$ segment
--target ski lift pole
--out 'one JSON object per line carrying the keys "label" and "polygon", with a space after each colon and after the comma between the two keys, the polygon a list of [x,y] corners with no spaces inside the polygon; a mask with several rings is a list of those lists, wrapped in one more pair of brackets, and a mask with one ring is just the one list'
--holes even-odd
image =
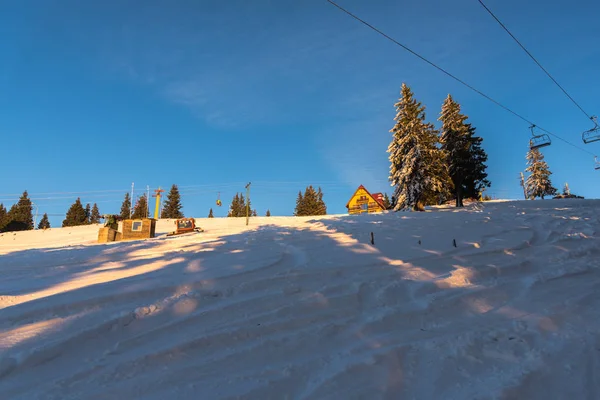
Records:
{"label": "ski lift pole", "polygon": [[248,226],[249,222],[249,213],[250,195],[250,188],[251,182],[249,182],[245,187],[247,191],[246,194],[246,226]]}

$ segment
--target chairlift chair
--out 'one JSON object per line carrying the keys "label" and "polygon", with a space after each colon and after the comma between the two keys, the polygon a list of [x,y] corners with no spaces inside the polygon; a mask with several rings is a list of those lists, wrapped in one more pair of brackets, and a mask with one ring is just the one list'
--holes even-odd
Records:
{"label": "chairlift chair", "polygon": [[582,139],[585,144],[588,144],[596,141],[600,141],[600,126],[598,125],[597,118],[596,116],[592,116],[591,118],[595,125],[595,127],[582,133]]}
{"label": "chairlift chair", "polygon": [[598,157],[596,155],[594,159],[595,163],[594,169],[596,170],[600,170],[600,161],[598,161]]}
{"label": "chairlift chair", "polygon": [[218,197],[216,201],[216,205],[220,207],[221,205],[222,207],[222,203],[220,199],[220,192],[218,192]]}
{"label": "chairlift chair", "polygon": [[535,125],[530,126],[532,137],[530,140],[530,149],[535,149],[543,147],[548,146],[551,144],[551,140],[547,134],[542,134],[536,135],[534,132],[534,128],[537,126]]}

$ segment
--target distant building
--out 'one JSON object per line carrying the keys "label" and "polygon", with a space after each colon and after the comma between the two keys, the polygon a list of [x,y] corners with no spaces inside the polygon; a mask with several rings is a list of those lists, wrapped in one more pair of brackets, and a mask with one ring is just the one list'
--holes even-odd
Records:
{"label": "distant building", "polygon": [[362,185],[360,185],[348,202],[346,206],[349,214],[372,213],[381,212],[385,210],[384,201],[384,197],[382,193],[376,193],[372,194]]}

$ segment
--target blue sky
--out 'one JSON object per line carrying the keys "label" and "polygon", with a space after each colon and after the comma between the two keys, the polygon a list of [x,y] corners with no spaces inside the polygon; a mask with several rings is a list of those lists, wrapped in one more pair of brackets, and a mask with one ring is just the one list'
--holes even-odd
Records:
{"label": "blue sky", "polygon": [[[493,196],[505,198],[522,198],[517,174],[524,169],[529,135],[528,124],[486,100],[344,14],[324,0],[188,1],[123,1],[89,2],[57,1],[50,2],[4,2],[0,7],[0,116],[2,186],[0,200],[8,207],[27,189],[42,213],[63,214],[78,195],[85,202],[97,202],[102,213],[118,212],[125,192],[135,183],[136,192],[178,184],[182,191],[185,214],[203,218],[213,206],[216,216],[225,216],[231,197],[251,180],[253,205],[260,214],[292,215],[296,194],[309,183],[323,188],[329,213],[344,213],[346,202],[360,183],[373,192],[392,191],[387,180],[389,165],[386,152],[401,84],[406,82],[426,108],[427,118],[436,125],[440,107],[448,92],[453,95],[485,141]],[[415,2],[341,0],[337,2],[424,56],[546,129],[593,153],[600,153],[600,143],[584,145],[580,134],[592,125],[475,0],[426,0]],[[488,0],[487,4],[589,114],[600,114],[598,70],[600,51],[598,46],[600,3],[551,0],[541,7],[533,2]],[[573,192],[591,198],[600,197],[599,172],[593,169],[593,156],[557,140],[543,151],[552,171],[555,187],[568,182]],[[218,191],[225,206],[214,207]],[[61,225],[62,216],[51,217],[53,226]]]}

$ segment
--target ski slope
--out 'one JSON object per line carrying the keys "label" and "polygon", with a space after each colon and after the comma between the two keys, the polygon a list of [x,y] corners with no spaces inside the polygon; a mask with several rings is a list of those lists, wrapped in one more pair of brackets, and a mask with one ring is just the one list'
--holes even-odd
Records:
{"label": "ski slope", "polygon": [[0,234],[0,398],[7,399],[492,399],[600,399],[600,200],[565,200],[487,202],[460,209],[441,207],[422,213],[391,213],[375,215],[310,217],[252,217],[247,228],[243,218],[196,220],[205,233],[173,237],[163,235],[174,228],[173,221],[159,220],[156,238],[144,241],[96,244],[97,226]]}

